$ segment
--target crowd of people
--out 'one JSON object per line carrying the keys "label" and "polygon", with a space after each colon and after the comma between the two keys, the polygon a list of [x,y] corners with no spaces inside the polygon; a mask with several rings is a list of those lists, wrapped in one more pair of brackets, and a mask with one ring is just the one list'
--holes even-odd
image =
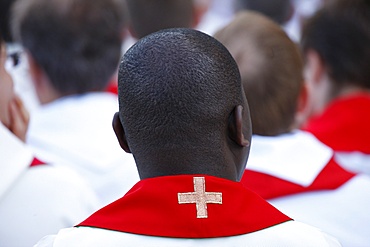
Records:
{"label": "crowd of people", "polygon": [[0,247],[135,246],[370,246],[370,135],[370,45],[370,2],[366,0],[320,0],[314,1],[276,0],[93,0],[5,0],[0,3],[0,217]]}

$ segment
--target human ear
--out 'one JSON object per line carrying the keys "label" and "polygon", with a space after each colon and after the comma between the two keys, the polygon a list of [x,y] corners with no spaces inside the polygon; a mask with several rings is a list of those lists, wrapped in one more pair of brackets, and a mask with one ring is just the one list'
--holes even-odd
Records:
{"label": "human ear", "polygon": [[112,126],[113,128],[119,143],[121,147],[125,152],[130,153],[131,153],[131,151],[127,142],[125,133],[119,117],[119,113],[117,111],[114,115],[112,123]]}
{"label": "human ear", "polygon": [[305,76],[307,81],[311,83],[319,83],[325,71],[325,67],[323,62],[321,58],[317,52],[313,50],[308,50],[306,54],[306,55]]}
{"label": "human ear", "polygon": [[41,104],[45,104],[53,101],[61,97],[62,95],[58,90],[54,88],[52,83],[50,82],[49,78],[43,69],[32,56],[29,52],[26,52],[27,59],[29,67],[29,72],[32,79],[32,82],[39,101]]}
{"label": "human ear", "polygon": [[29,72],[33,82],[34,86],[36,88],[36,92],[42,85],[42,73],[43,73],[41,68],[29,52],[26,52],[26,56],[29,68]]}
{"label": "human ear", "polygon": [[238,145],[242,147],[246,147],[250,145],[249,139],[245,138],[243,131],[243,126],[247,123],[244,123],[243,118],[243,108],[240,104],[233,109],[233,110],[229,118],[228,130],[230,139],[232,140]]}
{"label": "human ear", "polygon": [[308,86],[306,82],[303,82],[302,85],[297,101],[297,107],[295,116],[295,120],[293,124],[292,129],[299,128],[306,122],[308,117],[309,117],[310,111],[310,99],[309,90]]}
{"label": "human ear", "polygon": [[325,63],[320,55],[315,51],[311,49],[307,51],[306,55],[306,59],[304,71],[305,80],[307,84],[308,88],[308,100],[307,113],[309,118],[313,115],[321,113],[326,106],[328,102],[332,99],[333,87],[331,81],[329,77],[327,68]]}
{"label": "human ear", "polygon": [[307,86],[306,82],[302,82],[302,86],[300,91],[299,94],[297,104],[297,111],[299,112],[303,112],[306,108],[307,107],[309,94],[308,89],[308,84]]}

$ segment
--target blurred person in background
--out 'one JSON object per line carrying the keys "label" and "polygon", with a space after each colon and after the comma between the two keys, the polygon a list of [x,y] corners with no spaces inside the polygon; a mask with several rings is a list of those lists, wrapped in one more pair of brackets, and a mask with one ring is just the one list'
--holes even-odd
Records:
{"label": "blurred person in background", "polygon": [[270,18],[281,26],[292,40],[298,43],[300,39],[302,26],[306,19],[317,11],[323,5],[323,0],[234,0],[234,11],[236,12],[246,10],[255,11],[260,13]]}
{"label": "blurred person in background", "polygon": [[267,16],[274,21],[280,25],[282,25],[289,21],[292,16],[294,11],[293,6],[291,0],[235,0],[234,7],[236,12],[246,10],[255,11]]}
{"label": "blurred person in background", "polygon": [[96,212],[76,227],[61,230],[57,235],[45,237],[35,246],[39,247],[54,246],[89,246],[201,246],[205,247],[224,246],[339,246],[336,240],[312,227],[292,220],[254,193],[243,186],[239,181],[244,171],[249,155],[251,132],[249,109],[243,90],[237,65],[225,47],[212,37],[192,29],[177,28],[164,30],[148,35],[139,41],[126,52],[122,59],[119,72],[119,111],[114,115],[113,126],[122,149],[133,154],[141,179],[125,196]]}
{"label": "blurred person in background", "polygon": [[14,83],[14,89],[17,94],[22,100],[26,109],[32,114],[33,110],[39,106],[39,101],[36,94],[30,75],[27,61],[26,56],[21,45],[19,43],[15,42],[11,33],[10,22],[11,14],[11,10],[15,0],[0,0],[0,7],[1,13],[0,18],[0,22],[4,40],[8,55],[11,59],[7,60],[6,66],[7,70],[12,78]]}
{"label": "blurred person in background", "polygon": [[312,133],[321,141],[335,150],[337,161],[345,167],[354,171],[370,174],[370,131],[369,127],[370,123],[370,72],[369,68],[370,60],[370,2],[365,0],[339,0],[331,2],[325,7],[314,15],[305,25],[302,36],[301,45],[304,54],[305,66],[305,78],[310,89],[309,114],[310,118],[303,128]]}
{"label": "blurred person in background", "polygon": [[137,39],[142,38],[147,35],[160,30],[170,28],[192,28],[196,27],[200,20],[201,14],[197,8],[197,0],[159,0],[155,1],[151,0],[126,0],[128,9],[130,30],[133,36]]}
{"label": "blurred person in background", "polygon": [[151,33],[168,28],[196,28],[202,19],[204,14],[209,9],[210,0],[159,0],[155,1],[151,0],[126,0],[127,4],[128,16],[129,23],[128,24],[129,36],[126,40],[124,46],[124,52],[139,39]]}
{"label": "blurred person in background", "polygon": [[55,167],[45,163],[35,158],[31,150],[24,144],[29,120],[29,115],[21,99],[15,94],[12,79],[5,67],[7,60],[11,60],[7,53],[4,40],[2,39],[3,29],[1,25],[0,34],[0,175],[0,246],[12,247],[31,246],[44,235],[55,233],[62,228],[74,225],[92,213],[98,206],[94,192],[88,187],[83,179],[69,170]]}
{"label": "blurred person in background", "polygon": [[307,104],[308,92],[303,80],[303,64],[299,49],[295,44],[279,26],[271,20],[255,12],[242,12],[236,16],[234,21],[215,35],[230,51],[235,58],[240,68],[243,85],[249,103],[253,128],[252,145],[247,167],[241,182],[270,202],[280,210],[297,220],[317,227],[337,238],[345,246],[366,246],[370,241],[368,231],[370,227],[370,217],[368,213],[370,206],[370,177],[363,175],[357,175],[345,170],[335,161],[333,150],[322,143],[309,132],[298,130],[300,125],[295,118],[298,113],[304,110]]}
{"label": "blurred person in background", "polygon": [[15,3],[12,20],[14,38],[21,43],[25,50],[34,86],[41,105],[32,115],[26,141],[33,149],[38,157],[48,162],[55,162],[72,169],[82,176],[95,191],[103,205],[115,200],[125,192],[139,179],[132,155],[123,153],[117,146],[117,141],[111,127],[111,116],[117,108],[117,95],[104,91],[117,69],[126,23],[126,17],[124,1],[120,0],[20,0]]}

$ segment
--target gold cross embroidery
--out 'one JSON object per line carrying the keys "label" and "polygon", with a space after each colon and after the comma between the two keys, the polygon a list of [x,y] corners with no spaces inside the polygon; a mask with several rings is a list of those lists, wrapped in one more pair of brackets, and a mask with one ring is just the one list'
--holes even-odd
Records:
{"label": "gold cross embroidery", "polygon": [[207,203],[223,204],[222,203],[222,193],[218,192],[205,192],[205,178],[203,177],[194,177],[193,179],[194,187],[194,191],[196,192],[178,193],[178,203],[180,204],[195,203],[196,205],[197,214],[197,218],[206,218],[208,217],[207,210]]}

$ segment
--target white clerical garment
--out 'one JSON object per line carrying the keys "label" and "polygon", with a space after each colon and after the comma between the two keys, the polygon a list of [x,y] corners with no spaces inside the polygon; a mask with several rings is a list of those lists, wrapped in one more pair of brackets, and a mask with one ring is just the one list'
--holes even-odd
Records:
{"label": "white clerical garment", "polygon": [[76,227],[62,230],[56,235],[43,238],[35,247],[41,247],[52,246],[57,247],[144,246],[266,246],[341,246],[335,239],[315,228],[295,221],[283,214],[260,197],[244,187],[241,183],[206,175],[179,175],[175,176],[165,176],[141,180],[123,197],[96,212]]}
{"label": "white clerical garment", "polygon": [[370,117],[369,111],[370,105],[370,93],[365,91],[361,92],[358,92],[335,99],[331,102],[321,114],[311,118],[305,127],[306,130],[312,133],[321,141],[332,148],[336,152],[335,157],[337,162],[347,169],[359,173],[370,175],[370,146],[369,142],[370,138],[370,129],[369,131]]}
{"label": "white clerical garment", "polygon": [[252,139],[252,145],[246,171],[243,176],[242,182],[247,186],[266,199],[280,210],[295,219],[319,228],[337,238],[343,246],[353,247],[358,246],[370,246],[370,178],[365,175],[356,175],[341,168],[335,161],[332,150],[317,140],[312,134],[302,131],[295,131],[291,133],[273,137],[260,136],[254,135]]}
{"label": "white clerical garment", "polygon": [[94,193],[87,185],[83,179],[67,169],[57,168],[47,164],[43,164],[35,159],[31,151],[19,140],[0,123],[0,172],[1,176],[0,183],[0,246],[5,247],[20,247],[31,246],[42,237],[48,234],[52,234],[57,232],[62,228],[73,226],[97,209],[98,203],[97,199]]}
{"label": "white clerical garment", "polygon": [[36,155],[41,159],[52,162],[57,161],[58,164],[62,164],[75,171],[81,176],[84,177],[97,194],[103,206],[119,198],[131,188],[139,179],[135,163],[132,155],[124,152],[120,147],[112,127],[112,121],[114,113],[118,111],[118,103],[117,96],[111,93],[99,92],[81,95],[64,97],[53,102],[40,107],[32,113],[27,139],[27,143],[32,147]]}

